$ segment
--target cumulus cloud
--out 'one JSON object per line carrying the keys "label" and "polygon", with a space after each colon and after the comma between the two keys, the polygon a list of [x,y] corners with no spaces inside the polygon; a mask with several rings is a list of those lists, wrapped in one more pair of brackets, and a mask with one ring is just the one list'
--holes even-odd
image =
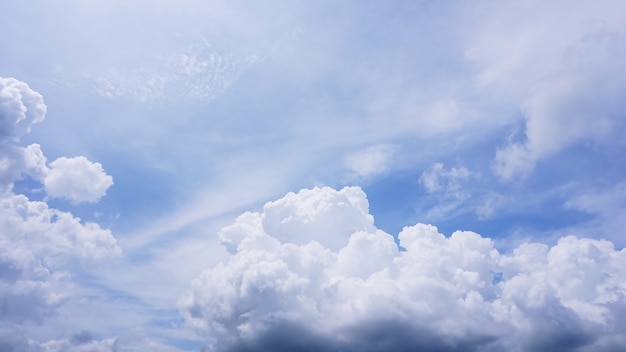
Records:
{"label": "cumulus cloud", "polygon": [[13,78],[6,78],[0,77],[0,143],[5,141],[18,140],[21,136],[30,132],[31,126],[44,120],[47,108],[41,95],[33,90],[25,83]]}
{"label": "cumulus cloud", "polygon": [[45,120],[46,106],[41,95],[29,88],[27,84],[12,78],[0,78],[0,191],[7,191],[11,189],[14,182],[23,175],[27,175],[38,181],[43,183],[48,196],[55,198],[65,198],[74,203],[99,201],[113,183],[112,177],[105,173],[100,163],[92,162],[81,156],[72,158],[60,157],[47,165],[47,160],[39,144],[34,144],[24,147],[15,144],[21,136],[29,132],[33,124]]}
{"label": "cumulus cloud", "polygon": [[70,283],[67,269],[72,265],[99,260],[120,254],[120,249],[110,231],[101,228],[95,223],[83,223],[69,213],[49,208],[46,203],[29,201],[23,194],[0,198],[0,270],[3,274],[0,279],[1,314],[4,319],[20,323],[26,321],[40,322],[49,315],[53,314],[66,297],[67,287]]}
{"label": "cumulus cloud", "polygon": [[46,108],[40,95],[32,90],[24,83],[12,78],[0,78],[0,350],[41,351],[83,351],[106,350],[100,342],[78,344],[55,341],[40,343],[31,338],[24,326],[32,323],[39,324],[45,319],[57,313],[60,306],[72,296],[75,283],[72,279],[72,274],[77,267],[107,258],[119,256],[121,251],[110,230],[101,228],[98,224],[82,221],[70,213],[50,208],[46,202],[29,200],[25,195],[13,193],[13,183],[25,175],[44,184],[50,196],[62,196],[74,201],[94,201],[100,198],[112,182],[111,177],[104,173],[100,164],[90,162],[84,158],[59,158],[47,166],[46,159],[39,144],[32,144],[26,147],[17,145],[21,136],[30,131],[31,125],[44,119]]}
{"label": "cumulus cloud", "polygon": [[497,251],[492,240],[472,232],[458,231],[446,238],[432,225],[420,224],[404,228],[398,236],[399,247],[392,236],[374,227],[365,194],[356,186],[338,191],[328,188],[306,189],[266,205],[261,212],[247,212],[220,232],[220,239],[232,254],[227,261],[203,271],[178,304],[188,323],[201,333],[218,341],[208,348],[223,351],[256,350],[361,350],[365,351],[414,350],[530,351],[551,350],[612,351],[626,343],[626,330],[619,320],[626,311],[626,250],[616,250],[611,242],[570,236],[561,238],[554,246],[536,243],[525,244],[508,253]]}
{"label": "cumulus cloud", "polygon": [[[46,203],[31,201],[21,194],[0,197],[0,344],[1,350],[40,351],[92,351],[101,349],[85,348],[52,348],[57,345],[40,345],[29,336],[27,331],[22,330],[21,326],[30,322],[40,324],[47,318],[57,314],[59,307],[74,295],[74,283],[71,273],[76,269],[107,258],[117,257],[122,253],[110,230],[103,229],[95,223],[83,223],[71,214],[50,208]],[[19,331],[21,335],[15,335]]]}
{"label": "cumulus cloud", "polygon": [[85,202],[97,202],[105,194],[107,189],[113,184],[113,178],[105,173],[100,163],[91,162],[83,156],[71,158],[61,157],[50,163],[50,168],[44,179],[45,190],[50,197],[67,199],[74,203]]}

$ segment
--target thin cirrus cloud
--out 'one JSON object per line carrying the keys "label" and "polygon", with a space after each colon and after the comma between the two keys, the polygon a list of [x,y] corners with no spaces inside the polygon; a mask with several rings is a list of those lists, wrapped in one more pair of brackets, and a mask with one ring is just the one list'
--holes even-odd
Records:
{"label": "thin cirrus cloud", "polygon": [[218,341],[212,348],[221,351],[297,350],[301,349],[382,351],[395,350],[469,350],[488,351],[511,350],[551,350],[614,351],[624,345],[624,329],[618,321],[626,308],[624,300],[626,272],[623,268],[626,252],[618,250],[608,241],[570,236],[561,238],[554,246],[528,242],[507,253],[498,252],[491,239],[472,232],[458,231],[447,237],[439,233],[436,227],[419,223],[405,228],[398,234],[399,246],[392,236],[374,227],[365,195],[359,187],[347,187],[338,191],[327,187],[290,193],[282,199],[267,203],[261,212],[248,212],[220,231],[220,240],[232,253],[226,262],[207,268],[192,282],[190,291],[178,302],[182,314],[197,331]]}

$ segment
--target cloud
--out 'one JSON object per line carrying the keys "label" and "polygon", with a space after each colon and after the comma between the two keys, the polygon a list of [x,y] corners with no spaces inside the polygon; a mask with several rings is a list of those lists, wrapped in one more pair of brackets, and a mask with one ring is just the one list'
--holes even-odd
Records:
{"label": "cloud", "polygon": [[188,323],[203,335],[216,339],[216,344],[208,347],[222,351],[296,349],[381,351],[386,350],[474,350],[478,351],[576,349],[587,351],[611,351],[626,342],[620,318],[626,310],[626,272],[622,265],[626,258],[626,250],[616,250],[610,241],[565,236],[552,246],[536,243],[523,244],[509,253],[502,253],[495,248],[492,240],[471,232],[458,231],[447,237],[439,233],[436,227],[420,223],[403,229],[398,236],[399,247],[392,236],[374,227],[365,195],[357,186],[337,191],[329,188],[303,190],[267,204],[261,212],[247,212],[221,231],[220,240],[232,254],[227,261],[204,270],[178,304]]}
{"label": "cloud", "polygon": [[4,274],[1,280],[3,284],[0,288],[0,295],[3,301],[2,316],[6,319],[17,322],[30,321],[39,322],[54,312],[66,297],[67,285],[71,283],[68,273],[72,265],[83,264],[120,255],[121,251],[110,231],[102,229],[96,224],[92,223],[83,224],[69,213],[49,208],[46,203],[29,201],[23,194],[0,198],[0,228],[2,232],[0,239],[0,269]]}
{"label": "cloud", "polygon": [[143,61],[140,68],[111,68],[103,73],[96,73],[86,76],[86,80],[96,87],[98,94],[108,98],[121,98],[145,103],[160,100],[208,101],[213,99],[223,91],[257,60],[256,56],[252,54],[221,53],[206,43],[183,49],[180,53],[165,55],[149,65]]}
{"label": "cloud", "polygon": [[361,179],[370,177],[386,173],[390,167],[392,157],[394,152],[394,147],[387,145],[375,145],[348,155],[345,161],[346,166],[354,178]]}
{"label": "cloud", "polygon": [[427,193],[436,199],[435,204],[424,216],[429,219],[439,219],[447,215],[461,207],[471,196],[466,184],[469,179],[475,176],[474,174],[464,167],[446,169],[443,163],[437,162],[432,165],[420,175],[419,182]]}
{"label": "cloud", "polygon": [[[373,228],[373,218],[368,212],[369,204],[364,194],[359,187],[347,187],[338,192],[328,187],[303,190],[297,194],[291,192],[281,199],[265,204],[261,221],[263,229],[273,237],[281,241],[300,244],[304,244],[314,240],[331,249],[337,249],[343,247],[348,240],[349,234],[361,230],[369,230]],[[221,235],[222,240],[231,238],[231,231],[224,231]]]}
{"label": "cloud", "polygon": [[103,169],[101,164],[96,162],[91,162],[83,156],[71,158],[61,157],[50,163],[50,168],[44,179],[45,190],[50,197],[67,199],[74,203],[87,202],[97,202],[105,194],[107,189],[113,184],[113,180],[111,176],[106,174]]}
{"label": "cloud", "polygon": [[471,175],[468,169],[463,167],[459,168],[452,168],[448,170],[445,170],[443,163],[435,163],[427,170],[422,173],[419,180],[428,193],[440,192],[441,191],[447,193],[456,193],[461,187],[459,182],[468,179]]}
{"label": "cloud", "polygon": [[49,207],[46,202],[30,200],[27,196],[13,193],[13,183],[25,175],[43,183],[50,196],[62,196],[74,201],[94,201],[99,199],[112,182],[110,177],[104,173],[100,164],[90,162],[83,157],[57,159],[48,166],[40,145],[32,144],[26,147],[15,145],[21,136],[30,131],[31,125],[44,119],[46,109],[41,95],[33,91],[24,83],[11,78],[0,78],[0,350],[46,351],[60,351],[103,350],[100,343],[89,343],[90,347],[72,347],[54,342],[39,344],[24,327],[29,324],[40,324],[46,319],[58,313],[60,306],[73,296],[77,282],[72,279],[73,273],[102,260],[118,257],[122,252],[111,232],[94,223],[82,221],[70,213]]}
{"label": "cloud", "polygon": [[47,108],[41,95],[33,90],[25,83],[13,78],[6,78],[0,77],[0,143],[8,141],[13,141],[18,140],[21,136],[30,132],[31,126],[44,120]]}
{"label": "cloud", "polygon": [[[22,330],[21,326],[33,323],[40,324],[46,319],[58,314],[59,308],[76,294],[75,289],[77,282],[73,280],[72,273],[106,259],[117,257],[122,253],[111,232],[102,228],[94,223],[81,223],[79,219],[69,213],[49,208],[46,203],[30,201],[23,195],[0,196],[0,345],[2,350],[41,351],[78,351],[95,349],[39,348],[27,330]],[[17,331],[21,331],[22,338],[18,338]]]}
{"label": "cloud", "polygon": [[468,42],[466,54],[467,59],[479,68],[475,76],[478,86],[489,90],[501,99],[512,102],[518,106],[525,122],[525,134],[520,141],[511,142],[497,150],[493,166],[495,173],[505,179],[529,175],[537,163],[575,145],[583,143],[603,144],[620,137],[625,127],[623,123],[625,84],[626,41],[624,21],[615,14],[623,10],[623,4],[613,1],[602,1],[592,6],[579,6],[575,9],[570,9],[570,1],[557,1],[537,11],[538,2],[504,2],[490,9],[483,9],[489,13],[484,22],[475,29],[475,37]]}
{"label": "cloud", "polygon": [[119,350],[116,347],[116,339],[111,338],[107,339],[97,340],[89,332],[83,332],[75,335],[70,339],[51,340],[40,344],[39,345],[37,350],[43,352],[59,352],[63,351],[72,352],[113,352]]}
{"label": "cloud", "polygon": [[92,162],[81,156],[72,158],[61,157],[46,165],[47,160],[39,144],[32,144],[26,147],[15,145],[21,136],[29,132],[32,124],[43,121],[45,117],[46,107],[40,94],[29,88],[27,84],[12,78],[0,78],[0,191],[6,191],[11,189],[14,182],[23,175],[28,175],[37,181],[42,182],[48,195],[53,198],[65,198],[74,203],[87,202],[97,202],[113,183],[112,177],[104,172],[101,164]]}

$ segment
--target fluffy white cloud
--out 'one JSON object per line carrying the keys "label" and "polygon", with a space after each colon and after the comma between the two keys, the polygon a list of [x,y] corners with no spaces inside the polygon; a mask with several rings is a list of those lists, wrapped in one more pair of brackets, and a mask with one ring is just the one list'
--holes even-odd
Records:
{"label": "fluffy white cloud", "polygon": [[[369,205],[364,193],[357,187],[347,187],[338,192],[331,188],[325,187],[311,190],[302,190],[298,194],[290,193],[280,200],[269,202],[263,208],[262,224],[264,231],[282,242],[289,242],[299,244],[304,244],[314,240],[320,243],[324,246],[335,250],[342,247],[346,244],[351,233],[362,230],[367,231],[373,229],[373,218],[369,213]],[[222,238],[227,238],[231,235],[226,231],[222,234]]]}
{"label": "fluffy white cloud", "polygon": [[46,159],[38,143],[23,147],[14,144],[23,134],[28,133],[32,124],[43,120],[46,108],[40,95],[32,90],[24,83],[11,78],[0,78],[0,350],[39,351],[85,351],[106,350],[105,342],[76,343],[58,340],[42,344],[32,338],[24,326],[31,323],[39,324],[45,319],[58,313],[58,308],[73,295],[76,283],[72,277],[73,273],[88,264],[105,259],[119,256],[121,252],[111,232],[94,223],[84,223],[70,213],[50,208],[46,202],[29,200],[26,196],[13,193],[13,183],[25,174],[45,184],[50,196],[67,196],[73,201],[93,201],[98,199],[112,182],[110,177],[103,172],[100,164],[90,162],[82,157],[70,159],[61,158],[47,166]]}
{"label": "fluffy white cloud", "polygon": [[29,133],[32,125],[44,120],[45,114],[47,109],[40,94],[34,91],[25,83],[13,78],[6,78],[0,77],[0,142],[19,139],[23,135]]}
{"label": "fluffy white cloud", "polygon": [[39,322],[54,311],[64,299],[67,288],[71,283],[67,270],[71,265],[99,260],[120,254],[120,249],[110,231],[100,228],[97,224],[91,223],[82,224],[80,220],[65,212],[49,208],[46,203],[29,201],[24,195],[14,195],[0,198],[0,270],[3,274],[0,280],[0,295],[3,301],[2,314],[3,318],[18,322],[27,320]]}
{"label": "fluffy white cloud", "polygon": [[71,158],[61,157],[50,163],[50,171],[45,175],[44,184],[47,194],[52,197],[69,199],[72,203],[88,202],[97,202],[105,194],[107,189],[113,184],[113,178],[105,173],[100,163],[90,161],[83,156]]}
{"label": "fluffy white cloud", "polygon": [[[45,319],[57,313],[60,306],[74,295],[75,283],[71,277],[74,270],[104,259],[119,256],[121,251],[110,231],[100,228],[96,223],[81,223],[79,219],[69,213],[49,208],[46,203],[30,201],[23,195],[0,196],[0,322],[0,350],[47,351],[70,351],[96,350],[89,348],[66,349],[68,348],[51,349],[39,344],[30,337],[27,331],[21,329],[22,325],[29,322],[40,324]],[[23,336],[18,339],[17,331]]]}
{"label": "fluffy white cloud", "polygon": [[201,333],[218,340],[214,348],[221,351],[300,349],[331,350],[435,350],[522,351],[578,348],[583,351],[612,351],[625,343],[626,329],[619,322],[626,309],[626,250],[616,251],[611,242],[570,236],[562,238],[552,247],[537,243],[525,244],[507,254],[497,251],[492,240],[471,232],[458,231],[445,238],[434,226],[422,224],[407,227],[398,235],[399,247],[390,235],[373,227],[365,195],[358,187],[337,191],[327,188],[302,191],[266,205],[261,213],[245,213],[220,233],[221,238],[232,254],[228,261],[203,271],[179,303],[181,311],[189,323]]}
{"label": "fluffy white cloud", "polygon": [[100,163],[92,162],[81,156],[72,158],[61,157],[50,163],[49,168],[46,164],[46,158],[38,144],[33,144],[26,147],[13,145],[21,136],[29,132],[32,124],[42,121],[45,117],[46,107],[40,94],[29,88],[27,84],[12,78],[0,78],[0,191],[8,192],[12,187],[13,182],[25,174],[44,184],[48,196],[55,198],[65,198],[74,203],[87,202],[97,202],[113,183],[112,177],[105,173]]}
{"label": "fluffy white cloud", "polygon": [[439,162],[434,164],[422,173],[419,179],[420,183],[427,193],[437,198],[434,206],[428,210],[424,216],[429,220],[441,218],[448,215],[456,210],[468,200],[471,196],[470,192],[466,189],[465,183],[475,175],[466,168],[462,167],[445,168],[444,164]]}

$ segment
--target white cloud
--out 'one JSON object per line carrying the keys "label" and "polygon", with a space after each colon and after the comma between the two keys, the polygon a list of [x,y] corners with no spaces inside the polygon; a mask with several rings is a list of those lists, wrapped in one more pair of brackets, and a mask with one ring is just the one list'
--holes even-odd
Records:
{"label": "white cloud", "polygon": [[281,199],[273,202],[268,202],[263,208],[262,224],[264,231],[280,241],[304,244],[314,240],[320,243],[327,248],[336,249],[343,247],[347,242],[350,234],[357,231],[363,230],[367,231],[373,229],[373,218],[369,213],[369,205],[364,193],[357,187],[346,187],[338,192],[328,187],[310,189],[304,189],[296,194],[291,192]]}
{"label": "white cloud", "polygon": [[45,202],[30,201],[24,195],[12,195],[0,198],[0,228],[5,229],[0,241],[4,258],[16,262],[20,268],[32,267],[37,268],[44,268],[65,264],[73,258],[83,261],[98,260],[121,253],[110,231],[101,228],[95,223],[81,223],[79,219],[74,217],[69,213],[50,208]]}
{"label": "white cloud", "polygon": [[46,106],[41,95],[33,90],[25,83],[13,78],[6,78],[0,77],[0,142],[11,141],[18,140],[21,136],[30,132],[30,129],[33,124],[43,121],[46,113]]}
{"label": "white cloud", "polygon": [[624,105],[622,97],[626,91],[625,77],[626,47],[625,27],[622,16],[616,15],[626,10],[623,3],[614,1],[600,1],[588,6],[581,4],[572,8],[569,1],[556,1],[547,5],[537,2],[503,2],[491,8],[484,8],[489,14],[477,29],[467,46],[467,58],[479,68],[475,77],[478,85],[487,89],[500,98],[518,105],[524,117],[526,126],[524,140],[508,144],[497,151],[493,170],[500,176],[506,179],[529,174],[534,168],[537,162],[554,155],[578,143],[588,142],[601,144],[619,137],[624,129],[623,118]]}
{"label": "white cloud", "polygon": [[23,149],[24,170],[23,172],[29,175],[40,182],[44,180],[49,170],[46,164],[47,159],[44,155],[39,144],[32,144]]}
{"label": "white cloud", "polygon": [[508,199],[504,195],[494,192],[490,192],[481,198],[475,209],[475,213],[479,219],[483,220],[492,218],[499,210],[505,208],[505,205]]}
{"label": "white cloud", "polygon": [[49,168],[46,164],[46,158],[39,144],[34,144],[24,147],[13,145],[21,136],[29,132],[32,124],[43,121],[45,117],[46,107],[40,94],[29,88],[27,84],[12,78],[0,78],[0,191],[6,191],[11,189],[14,181],[25,174],[44,184],[46,191],[51,198],[65,198],[74,203],[87,202],[97,202],[113,183],[112,177],[104,172],[101,164],[92,162],[81,156],[72,158],[61,157],[50,163]]}
{"label": "white cloud", "polygon": [[[49,208],[46,203],[29,201],[24,195],[0,196],[0,265],[0,315],[2,319],[0,330],[17,331],[24,324],[33,323],[40,324],[46,319],[58,313],[59,307],[70,299],[75,293],[72,272],[92,263],[119,256],[121,251],[110,231],[101,228],[95,223],[82,223],[70,214]],[[29,350],[19,346],[26,343],[34,351],[39,351],[31,340],[32,336],[24,329],[24,339],[6,339],[0,335],[0,347],[4,343],[19,350]]]}
{"label": "white cloud", "polygon": [[470,171],[464,167],[458,168],[453,168],[446,170],[443,163],[435,163],[427,170],[422,173],[419,180],[428,193],[441,192],[451,194],[455,194],[462,188],[460,182],[468,179],[471,175]]}
{"label": "white cloud", "polygon": [[[40,145],[34,144],[24,147],[14,145],[22,135],[29,132],[31,125],[44,119],[46,108],[40,95],[32,90],[24,83],[11,78],[0,78],[0,350],[48,351],[63,351],[107,350],[102,343],[92,342],[75,346],[56,341],[40,343],[32,338],[25,326],[40,323],[58,313],[59,307],[74,295],[76,283],[72,277],[74,272],[103,259],[117,257],[122,253],[110,230],[103,229],[98,224],[82,221],[70,213],[50,208],[46,202],[29,200],[25,195],[13,193],[13,183],[25,174],[37,181],[46,183],[50,196],[60,195],[70,197],[73,201],[98,199],[112,182],[110,177],[103,172],[100,164],[91,163],[82,157],[70,159],[59,158],[48,167]],[[77,189],[84,194],[75,195]]]}
{"label": "white cloud", "polygon": [[391,160],[395,149],[389,145],[377,145],[375,146],[369,147],[351,154],[347,156],[345,163],[347,168],[352,173],[352,177],[359,179],[366,178],[386,173],[389,169],[391,165]]}
{"label": "white cloud", "polygon": [[21,162],[20,164],[21,159],[22,149],[14,146],[0,144],[0,194],[10,191],[12,189],[14,181],[20,177],[22,171]]}
{"label": "white cloud", "polygon": [[[357,188],[345,188],[340,191],[316,188],[302,191],[266,205],[261,213],[244,213],[234,224],[223,229],[220,237],[232,254],[228,261],[206,269],[192,283],[190,291],[180,300],[179,306],[188,323],[204,335],[217,339],[216,349],[223,351],[247,349],[264,350],[312,348],[318,350],[477,350],[481,351],[575,349],[586,351],[611,351],[625,342],[620,317],[626,309],[626,272],[623,268],[626,250],[616,251],[611,242],[570,236],[562,238],[552,247],[541,244],[524,244],[508,254],[498,252],[492,240],[474,233],[457,231],[448,238],[440,234],[434,226],[422,224],[407,227],[398,235],[401,251],[391,236],[371,226],[364,194]],[[331,242],[329,236],[344,240]]]}
{"label": "white cloud", "polygon": [[428,194],[436,197],[436,205],[430,209],[425,216],[429,219],[438,219],[450,214],[452,212],[457,209],[468,200],[471,196],[465,184],[474,174],[464,167],[446,169],[443,163],[436,162],[420,175],[419,182]]}
{"label": "white cloud", "polygon": [[81,156],[72,158],[61,157],[50,163],[50,169],[44,180],[44,185],[47,193],[50,197],[67,199],[74,203],[87,202],[97,202],[105,194],[107,189],[113,184],[113,180],[111,176],[105,173],[100,163],[92,162]]}

